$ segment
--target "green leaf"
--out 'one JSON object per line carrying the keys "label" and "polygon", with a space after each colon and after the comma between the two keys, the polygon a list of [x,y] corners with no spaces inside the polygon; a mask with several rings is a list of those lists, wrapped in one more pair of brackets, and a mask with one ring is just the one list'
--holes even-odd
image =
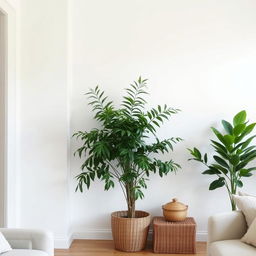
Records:
{"label": "green leaf", "polygon": [[254,136],[252,136],[243,143],[241,149],[245,149],[251,142],[256,136],[255,134]]}
{"label": "green leaf", "polygon": [[245,169],[241,169],[239,172],[239,176],[244,177],[249,177],[253,175],[250,171],[251,170]]}
{"label": "green leaf", "polygon": [[251,133],[255,127],[256,123],[251,123],[253,124],[248,125],[245,129],[243,133],[243,135],[247,135]]}
{"label": "green leaf", "polygon": [[233,132],[235,136],[237,136],[243,132],[246,126],[246,124],[241,124],[237,125],[235,128],[234,126]]}
{"label": "green leaf", "polygon": [[243,138],[252,132],[252,131],[255,127],[256,124],[254,123],[251,124],[246,127],[246,125],[244,123],[244,125],[246,128],[244,130],[241,134],[241,135],[235,138],[235,143],[240,143],[238,142],[242,141]]}
{"label": "green leaf", "polygon": [[229,135],[233,135],[233,127],[232,126],[228,121],[222,120],[222,124],[225,130]]}
{"label": "green leaf", "polygon": [[235,166],[239,163],[240,159],[241,158],[237,155],[233,155],[233,157],[232,155],[230,161],[233,166]]}
{"label": "green leaf", "polygon": [[160,127],[159,123],[154,120],[152,121],[156,126]]}
{"label": "green leaf", "polygon": [[224,148],[226,147],[221,144],[213,140],[210,141],[214,144],[214,145],[220,149],[225,153],[227,153],[228,152],[226,148]]}
{"label": "green leaf", "polygon": [[223,135],[224,142],[225,140],[225,145],[228,145],[229,146],[233,144],[234,142],[234,136],[230,135],[225,135],[224,137]]}
{"label": "green leaf", "polygon": [[218,156],[214,155],[213,157],[217,163],[224,167],[229,169],[229,165],[227,164],[225,160],[224,160]]}
{"label": "green leaf", "polygon": [[256,148],[256,146],[254,145],[252,146],[251,146],[243,150],[242,152],[247,153],[250,151],[251,151]]}
{"label": "green leaf", "polygon": [[211,128],[212,130],[216,136],[220,141],[221,142],[227,147],[228,151],[232,150],[229,148],[229,146],[230,144],[226,142],[226,139],[225,141],[224,137],[216,128],[212,127]]}
{"label": "green leaf", "polygon": [[211,127],[212,130],[219,140],[222,142],[223,135],[215,128],[213,127]]}
{"label": "green leaf", "polygon": [[225,184],[225,179],[222,177],[220,177],[220,178],[212,182],[209,187],[209,190],[214,190],[218,188],[223,187]]}
{"label": "green leaf", "polygon": [[229,155],[224,152],[221,150],[215,148],[217,153],[222,157],[229,161],[230,159]]}
{"label": "green leaf", "polygon": [[243,184],[241,180],[237,180],[236,185],[241,188],[242,186],[243,188]]}
{"label": "green leaf", "polygon": [[222,172],[222,173],[226,175],[228,172],[228,170],[220,165],[216,164],[211,164],[213,165],[209,167],[212,168],[212,167],[217,169]]}
{"label": "green leaf", "polygon": [[243,160],[256,156],[256,150],[252,150],[252,151],[247,152],[241,156],[241,160]]}
{"label": "green leaf", "polygon": [[196,148],[194,147],[193,149],[189,149],[188,147],[188,150],[192,156],[196,157],[188,160],[196,160],[202,162],[201,155],[200,151]]}
{"label": "green leaf", "polygon": [[204,156],[204,161],[207,165],[208,158],[207,153],[205,153]]}
{"label": "green leaf", "polygon": [[216,169],[212,169],[214,168],[210,169],[209,169],[201,173],[203,174],[207,174],[212,175],[221,174],[221,172]]}
{"label": "green leaf", "polygon": [[244,168],[248,163],[248,161],[243,161],[241,162],[237,165],[235,169],[237,170],[235,170],[236,172]]}
{"label": "green leaf", "polygon": [[211,128],[212,130],[216,136],[218,135],[222,135],[221,134],[216,128],[212,127]]}
{"label": "green leaf", "polygon": [[235,115],[233,119],[233,123],[234,127],[240,124],[241,124],[245,123],[246,119],[246,111],[244,110],[242,111],[241,111]]}
{"label": "green leaf", "polygon": [[232,149],[231,153],[232,153],[239,149],[240,148],[242,153],[242,151],[244,151],[251,142],[256,136],[253,136],[249,138],[245,141],[238,144]]}
{"label": "green leaf", "polygon": [[196,148],[194,146],[194,156],[199,159],[201,159],[201,155],[200,151]]}

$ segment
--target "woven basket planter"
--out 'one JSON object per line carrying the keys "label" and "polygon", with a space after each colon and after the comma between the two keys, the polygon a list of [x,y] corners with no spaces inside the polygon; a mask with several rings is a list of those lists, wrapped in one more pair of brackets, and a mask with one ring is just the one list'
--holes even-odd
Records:
{"label": "woven basket planter", "polygon": [[118,211],[111,214],[112,235],[114,241],[115,249],[122,251],[130,252],[134,252],[139,251],[144,249],[146,245],[148,232],[150,223],[150,214],[146,212],[142,211],[136,211],[136,218],[127,218],[127,211]]}

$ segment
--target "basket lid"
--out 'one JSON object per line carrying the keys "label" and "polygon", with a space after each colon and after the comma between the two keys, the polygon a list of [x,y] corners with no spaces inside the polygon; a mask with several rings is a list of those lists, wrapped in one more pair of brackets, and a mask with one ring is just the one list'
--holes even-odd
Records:
{"label": "basket lid", "polygon": [[180,202],[179,203],[177,198],[175,198],[171,200],[173,201],[171,202],[170,202],[162,206],[164,207],[161,207],[165,210],[169,210],[170,211],[172,210],[177,211],[186,210],[188,206]]}

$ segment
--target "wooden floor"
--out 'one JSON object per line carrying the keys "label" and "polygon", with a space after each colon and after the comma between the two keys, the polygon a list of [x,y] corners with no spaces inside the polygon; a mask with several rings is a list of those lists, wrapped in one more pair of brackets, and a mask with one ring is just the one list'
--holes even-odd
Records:
{"label": "wooden floor", "polygon": [[[181,256],[181,254],[157,254],[153,253],[152,248],[149,243],[149,245],[147,249],[143,251],[135,253],[128,253],[124,252],[116,251],[113,246],[113,241],[107,240],[74,240],[70,248],[71,249],[61,249],[55,250],[55,256],[120,256],[146,256],[144,255],[153,256],[173,255],[177,255]],[[190,255],[199,256],[206,256],[206,243],[204,242],[197,242],[197,254],[182,254],[182,256]]]}

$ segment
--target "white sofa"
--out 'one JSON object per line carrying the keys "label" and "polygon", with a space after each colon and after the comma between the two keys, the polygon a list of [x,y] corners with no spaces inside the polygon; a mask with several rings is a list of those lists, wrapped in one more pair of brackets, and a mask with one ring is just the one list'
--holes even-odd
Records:
{"label": "white sofa", "polygon": [[11,246],[13,250],[6,252],[1,254],[1,256],[54,256],[54,242],[52,233],[45,231],[41,230],[27,229],[16,229],[4,228],[0,228],[0,231],[4,236],[7,240]]}
{"label": "white sofa", "polygon": [[256,248],[252,246],[246,244],[240,241],[240,240],[247,230],[247,225],[243,214],[239,211],[234,211],[232,212],[224,213],[213,216],[209,218],[208,223],[208,239],[207,250],[208,256],[256,256]]}

